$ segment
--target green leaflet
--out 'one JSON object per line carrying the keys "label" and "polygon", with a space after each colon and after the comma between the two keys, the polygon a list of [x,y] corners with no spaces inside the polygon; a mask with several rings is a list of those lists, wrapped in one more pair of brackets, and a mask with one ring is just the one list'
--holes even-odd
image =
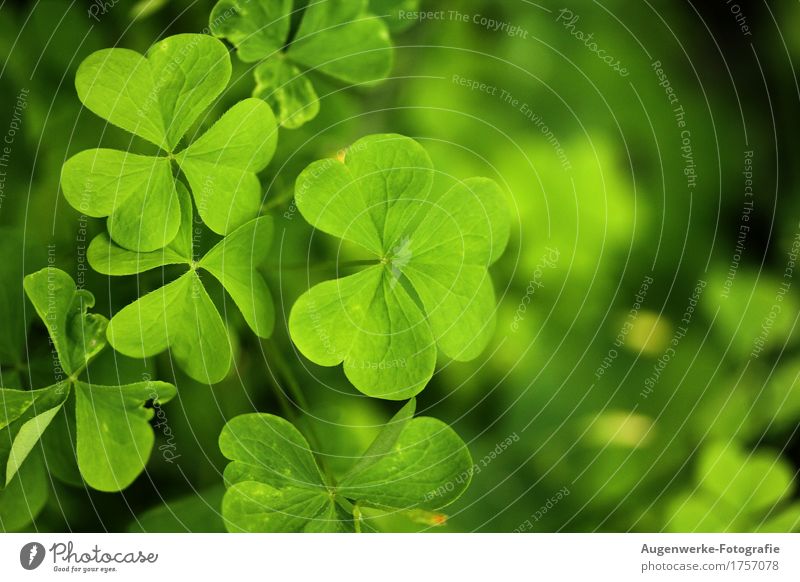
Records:
{"label": "green leaflet", "polygon": [[68,201],[72,206],[93,217],[109,217],[107,224],[111,237],[129,247],[149,250],[159,248],[174,238],[180,225],[179,209],[176,200],[176,181],[173,177],[170,161],[166,158],[143,156],[115,150],[94,149],[80,152],[65,162],[62,172],[62,187]]}
{"label": "green leaflet", "polygon": [[175,359],[186,373],[199,381],[213,383],[221,381],[227,374],[231,364],[231,350],[225,326],[196,272],[190,271],[171,283],[144,296],[115,314],[108,328],[108,340],[116,350],[130,357],[143,358],[154,355],[170,348]]}
{"label": "green leaflet", "polygon": [[165,403],[176,395],[175,386],[162,382],[149,381],[121,386],[108,386],[92,385],[82,382],[75,382],[76,398],[77,456],[82,476],[91,487],[103,491],[119,491],[129,486],[143,470],[152,450],[154,442],[154,433],[148,422],[153,416],[153,408],[143,408],[144,403],[151,400]]}
{"label": "green leaflet", "polygon": [[212,37],[198,34],[182,34],[169,37],[153,45],[144,56],[127,49],[114,48],[97,51],[83,61],[78,70],[75,83],[79,98],[94,113],[119,127],[146,139],[166,151],[172,151],[201,113],[208,108],[227,85],[231,74],[231,65],[225,47]]}
{"label": "green leaflet", "polygon": [[55,416],[61,410],[61,403],[32,418],[21,425],[14,439],[7,461],[6,470],[5,484],[8,485],[20,469],[25,460],[39,441]]}
{"label": "green leaflet", "polygon": [[358,244],[376,256],[376,265],[351,276],[317,285],[300,297],[290,313],[289,324],[292,339],[306,358],[329,367],[343,362],[345,374],[358,389],[369,396],[399,400],[418,394],[431,378],[435,367],[437,348],[454,360],[465,361],[476,358],[488,343],[494,330],[495,297],[488,268],[502,253],[509,237],[509,221],[503,193],[495,182],[481,177],[465,180],[442,194],[432,193],[433,169],[427,153],[416,141],[399,135],[371,135],[351,146],[343,163],[330,159],[313,163],[297,178],[296,204],[307,221],[317,229]]}
{"label": "green leaflet", "polygon": [[232,350],[224,322],[205,289],[197,269],[203,269],[220,281],[241,312],[253,332],[260,337],[270,337],[274,324],[274,308],[270,292],[263,277],[256,269],[267,257],[272,235],[272,219],[264,215],[244,224],[223,239],[198,261],[193,260],[191,234],[191,203],[184,192],[181,199],[184,226],[170,245],[164,249],[147,253],[138,253],[121,248],[102,235],[93,240],[87,252],[88,260],[94,269],[109,275],[130,275],[168,264],[185,264],[190,269],[176,280],[138,299],[115,314],[108,327],[108,340],[117,351],[135,358],[146,358],[170,348],[175,360],[188,375],[201,382],[214,383],[221,381],[229,372],[232,361]]}
{"label": "green leaflet", "polygon": [[261,204],[261,189],[256,173],[266,167],[274,153],[277,145],[277,135],[276,120],[269,106],[260,99],[247,99],[235,105],[218,120],[210,129],[176,157],[191,186],[198,211],[204,222],[217,234],[227,234],[258,215]]}
{"label": "green leaflet", "polygon": [[719,441],[706,445],[700,454],[697,465],[697,485],[690,491],[679,495],[669,503],[669,531],[723,532],[774,531],[788,524],[790,528],[800,527],[800,516],[796,506],[783,507],[786,500],[790,498],[794,489],[794,472],[788,463],[775,454],[762,450],[749,454],[739,448],[736,443]]}
{"label": "green leaflet", "polygon": [[75,374],[84,368],[92,357],[101,351],[105,345],[105,333],[108,320],[99,314],[87,314],[88,309],[94,306],[94,297],[89,291],[76,289],[73,279],[63,271],[53,268],[45,268],[24,278],[24,288],[38,315],[47,328],[64,372],[69,375]]}
{"label": "green leaflet", "polygon": [[0,445],[0,469],[2,469],[2,485],[8,486],[21,467],[48,426],[65,401],[69,389],[68,385],[63,384],[37,390],[25,391],[10,389],[0,389],[0,426],[3,430]]}
{"label": "green leaflet", "polygon": [[310,524],[320,521],[315,527],[316,531],[335,531],[340,528],[338,521],[327,519],[335,514],[334,499],[329,493],[306,440],[288,421],[269,414],[248,414],[234,418],[226,424],[219,438],[220,450],[231,462],[225,470],[225,479],[228,490],[223,498],[222,512],[228,531],[271,532],[305,531]]}
{"label": "green leaflet", "polygon": [[297,34],[286,54],[288,58],[310,69],[322,72],[344,82],[354,84],[375,82],[384,78],[388,75],[392,65],[391,41],[385,24],[379,19],[367,13],[367,0],[354,0],[349,2],[316,2],[309,5],[305,12]]}
{"label": "green leaflet", "polygon": [[220,0],[211,13],[210,26],[213,35],[229,40],[236,48],[239,58],[246,62],[264,61],[255,69],[256,86],[253,95],[265,99],[277,110],[280,123],[287,128],[299,127],[316,116],[319,110],[318,98],[313,86],[297,67],[319,72],[345,83],[354,84],[374,83],[383,79],[390,73],[393,58],[391,42],[386,24],[369,13],[366,0],[351,0],[347,2],[311,2],[304,10],[299,28],[290,45],[284,48],[288,38],[293,4],[292,0]]}
{"label": "green leaflet", "polygon": [[278,120],[280,124],[288,129],[294,129],[300,127],[317,116],[320,109],[319,99],[312,83],[297,67],[285,59],[274,58],[264,61],[254,71],[256,86],[253,92],[253,96],[267,101],[273,109],[278,112]]}
{"label": "green leaflet", "polygon": [[[48,441],[47,435],[55,429],[60,436],[58,445],[67,446],[72,444],[62,427],[71,426],[77,442],[78,469],[82,478],[88,485],[103,491],[118,491],[128,486],[144,468],[153,445],[154,435],[148,423],[153,411],[142,406],[152,398],[164,403],[175,396],[175,388],[168,384],[150,381],[120,386],[103,386],[78,380],[90,361],[105,345],[104,336],[108,320],[85,311],[95,301],[90,293],[76,289],[75,282],[65,273],[51,267],[25,277],[24,285],[29,297],[46,326],[59,357],[61,369],[69,375],[64,380],[50,387],[37,390],[0,389],[0,467],[6,492],[12,490],[28,469],[30,457],[40,440]],[[73,479],[68,468],[68,454],[57,447],[48,450],[48,464],[52,461],[58,472]],[[75,394],[75,406],[66,405],[71,393]],[[74,425],[66,414],[75,416]]]}
{"label": "green leaflet", "polygon": [[199,262],[199,266],[213,275],[222,285],[230,295],[254,333],[260,337],[270,337],[274,324],[274,309],[270,292],[264,279],[256,269],[266,261],[270,247],[273,227],[271,217],[262,216],[242,226],[213,247]]}
{"label": "green leaflet", "polygon": [[174,239],[181,224],[179,194],[181,186],[172,174],[180,168],[189,182],[200,216],[215,233],[226,234],[258,215],[261,197],[260,186],[256,173],[266,167],[274,153],[277,141],[277,123],[270,107],[260,99],[247,99],[233,106],[209,130],[180,152],[178,145],[203,112],[215,101],[230,80],[231,68],[228,52],[221,42],[207,35],[183,34],[170,37],[152,46],[145,57],[127,49],[107,49],[91,54],[81,65],[76,76],[78,95],[87,108],[110,122],[159,146],[167,156],[146,156],[106,149],[87,150],[72,157],[63,165],[61,181],[65,197],[72,206],[91,217],[107,217],[110,238],[121,247],[142,252],[150,252],[164,247]]}
{"label": "green leaflet", "polygon": [[444,423],[428,417],[413,418],[414,401],[405,406],[386,426],[373,443],[336,486],[326,483],[303,436],[287,421],[269,414],[248,414],[231,419],[220,435],[220,449],[231,462],[225,470],[226,493],[221,507],[228,531],[271,532],[315,531],[353,531],[352,517],[349,512],[355,504],[404,510],[440,508],[452,502],[462,494],[469,482],[472,461],[464,442]]}
{"label": "green leaflet", "polygon": [[237,55],[244,62],[257,62],[281,50],[289,33],[292,8],[292,0],[220,0],[214,7],[210,15],[210,28],[214,35],[228,39],[237,49]]}
{"label": "green leaflet", "polygon": [[192,206],[190,196],[187,189],[182,183],[178,182],[179,221],[180,227],[176,235],[170,243],[164,248],[148,252],[137,252],[126,249],[114,244],[106,234],[99,235],[92,240],[87,250],[87,259],[94,270],[102,274],[116,276],[137,274],[158,267],[176,264],[191,263],[193,259],[192,238]]}
{"label": "green leaflet", "polygon": [[410,418],[414,411],[413,399],[385,427],[358,463],[339,481],[338,488],[340,494],[363,505],[388,508],[434,510],[447,506],[461,496],[468,486],[471,478],[472,459],[466,446],[459,436],[444,422],[430,417]]}

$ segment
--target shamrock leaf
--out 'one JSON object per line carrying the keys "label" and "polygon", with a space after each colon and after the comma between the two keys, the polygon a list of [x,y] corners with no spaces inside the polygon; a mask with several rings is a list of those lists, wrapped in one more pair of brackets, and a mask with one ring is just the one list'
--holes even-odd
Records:
{"label": "shamrock leaf", "polygon": [[220,0],[213,9],[210,18],[210,29],[214,35],[227,39],[236,47],[239,58],[246,62],[264,61],[255,69],[256,86],[253,96],[265,99],[277,111],[280,124],[288,128],[296,128],[313,119],[319,111],[318,97],[311,82],[305,77],[300,68],[319,72],[342,82],[353,84],[372,83],[383,79],[388,75],[392,62],[391,44],[386,24],[369,13],[367,0],[353,0],[346,2],[312,2],[305,8],[297,33],[287,48],[293,4],[292,0]]}
{"label": "shamrock leaf", "polygon": [[279,121],[282,126],[288,129],[295,129],[314,119],[318,115],[320,108],[318,96],[308,76],[304,75],[299,68],[287,60],[274,58],[264,61],[255,69],[254,74],[256,85],[252,96],[264,99],[278,112]]}
{"label": "shamrock leaf", "polygon": [[232,360],[232,350],[224,322],[204,287],[198,270],[203,269],[217,279],[227,291],[254,333],[260,337],[270,337],[274,322],[274,308],[269,290],[262,276],[256,269],[267,258],[272,230],[271,217],[263,216],[246,223],[228,235],[198,261],[193,258],[191,204],[185,188],[180,196],[183,217],[181,230],[171,244],[161,250],[142,254],[116,246],[106,235],[100,235],[92,241],[87,252],[89,263],[100,273],[111,275],[131,275],[173,263],[188,266],[187,272],[168,284],[140,298],[114,315],[107,329],[108,340],[117,351],[135,358],[145,358],[159,353],[169,348],[182,369],[191,377],[201,382],[214,383],[221,381],[228,373]]}
{"label": "shamrock leaf", "polygon": [[232,461],[225,470],[225,479],[228,490],[223,499],[222,510],[227,528],[231,531],[337,531],[340,527],[334,499],[328,490],[307,443],[300,433],[288,422],[278,417],[266,414],[247,414],[235,418],[226,424],[220,436],[220,448],[223,454]]}
{"label": "shamrock leaf", "polygon": [[363,505],[382,508],[410,510],[434,510],[443,508],[459,498],[467,488],[471,478],[472,459],[466,446],[459,436],[444,422],[430,417],[413,417],[416,402],[412,399],[390,420],[356,464],[338,483],[338,493]]}
{"label": "shamrock leaf", "polygon": [[[446,424],[431,418],[412,418],[415,404],[411,400],[390,422],[338,485],[327,483],[316,463],[306,439],[287,421],[269,414],[246,414],[230,420],[220,435],[220,450],[231,462],[225,470],[226,493],[223,499],[222,511],[228,531],[270,532],[313,531],[353,531],[353,504],[402,510],[411,510],[443,507],[461,495],[468,485],[472,461],[464,443]],[[434,493],[439,490],[448,492],[440,496]]]}
{"label": "shamrock leaf", "polygon": [[190,183],[199,214],[205,223],[218,234],[226,234],[258,215],[262,193],[256,173],[266,166],[274,154],[277,138],[275,118],[269,106],[259,99],[247,99],[233,106],[209,130],[180,152],[176,151],[183,137],[226,87],[231,74],[230,58],[224,44],[207,35],[183,34],[170,37],[152,46],[145,56],[126,49],[108,49],[93,53],[81,65],[76,76],[78,95],[87,108],[115,125],[147,140],[160,147],[164,155],[148,156],[107,149],[93,149],[78,153],[63,165],[61,181],[65,197],[72,206],[89,216],[108,217],[109,236],[122,247],[144,252],[162,248],[175,238],[180,225],[179,182],[173,174],[179,168]]}
{"label": "shamrock leaf", "polygon": [[[701,452],[697,466],[697,485],[689,492],[678,495],[669,505],[670,518],[669,527],[671,531],[728,532],[746,532],[761,528],[772,529],[792,518],[796,524],[798,512],[796,507],[789,507],[783,514],[781,508],[784,501],[790,498],[793,490],[793,471],[787,463],[775,454],[765,451],[759,451],[749,454],[732,443],[719,441],[706,446]],[[771,520],[765,519],[770,513],[778,515]]]}
{"label": "shamrock leaf", "polygon": [[144,56],[132,50],[115,48],[96,51],[81,63],[76,76],[76,87],[80,100],[93,112],[117,126],[146,139],[166,151],[172,151],[201,113],[211,104],[227,85],[231,72],[231,66],[224,46],[210,36],[195,34],[183,34],[169,37],[153,45]]}
{"label": "shamrock leaf", "polygon": [[289,326],[293,341],[304,355],[320,365],[333,366],[343,362],[346,376],[363,394],[398,400],[418,394],[433,375],[438,347],[448,357],[462,362],[475,358],[485,348],[494,330],[494,291],[487,269],[502,253],[508,240],[509,224],[503,193],[494,181],[476,177],[459,183],[440,195],[432,193],[433,169],[427,153],[415,140],[397,135],[373,135],[357,141],[348,152],[343,163],[328,159],[311,164],[297,179],[296,204],[307,221],[317,229],[360,245],[376,257],[376,264],[356,274],[315,286],[298,299],[290,313]]}
{"label": "shamrock leaf", "polygon": [[108,217],[107,228],[113,239],[128,247],[150,250],[162,247],[174,237],[179,226],[179,213],[175,200],[176,180],[172,175],[171,162],[166,158],[143,156],[109,149],[93,149],[81,152],[67,160],[62,169],[61,185],[66,199],[74,207],[95,218]]}
{"label": "shamrock leaf", "polygon": [[[86,309],[95,302],[91,293],[77,289],[71,276],[51,267],[25,277],[24,286],[29,298],[46,325],[61,368],[68,374],[67,378],[50,387],[34,390],[0,389],[0,466],[5,486],[10,488],[28,464],[26,460],[54,422],[69,423],[63,416],[74,411],[78,466],[81,476],[89,486],[102,491],[118,491],[128,486],[143,469],[152,449],[154,437],[148,422],[154,411],[143,406],[150,400],[168,401],[176,394],[175,388],[169,384],[149,381],[120,386],[104,386],[78,379],[92,358],[103,348],[107,320],[101,316],[86,313]],[[74,399],[74,406],[67,406],[68,399]]]}
{"label": "shamrock leaf", "polygon": [[256,173],[266,167],[275,152],[277,141],[276,121],[271,109],[263,101],[256,99],[247,99],[235,105],[203,135],[176,157],[179,166],[186,175],[193,192],[198,211],[204,222],[217,234],[227,234],[258,215],[261,204],[261,189]]}
{"label": "shamrock leaf", "polygon": [[391,41],[387,29],[381,20],[367,13],[368,0],[353,0],[349,2],[314,2],[307,7],[296,36],[286,53],[286,57],[310,69],[322,72],[344,82],[353,84],[374,82],[388,76],[392,63]]}
{"label": "shamrock leaf", "polygon": [[77,374],[86,367],[90,359],[105,347],[105,333],[108,320],[99,314],[87,314],[88,309],[94,306],[94,297],[89,291],[76,289],[73,279],[64,272],[53,268],[47,268],[24,278],[24,288],[38,315],[47,328],[63,370],[69,375]]}
{"label": "shamrock leaf", "polygon": [[237,56],[244,62],[257,62],[281,50],[285,43],[290,31],[292,7],[292,0],[220,0],[214,7],[210,15],[210,29],[215,36],[226,38],[237,47]]}
{"label": "shamrock leaf", "polygon": [[77,441],[77,456],[82,475],[89,485],[101,491],[117,491],[125,488],[141,473],[152,450],[155,439],[149,420],[153,418],[154,409],[142,407],[144,402],[153,401],[164,403],[176,396],[176,389],[168,383],[146,381],[122,386],[102,386],[75,381]]}

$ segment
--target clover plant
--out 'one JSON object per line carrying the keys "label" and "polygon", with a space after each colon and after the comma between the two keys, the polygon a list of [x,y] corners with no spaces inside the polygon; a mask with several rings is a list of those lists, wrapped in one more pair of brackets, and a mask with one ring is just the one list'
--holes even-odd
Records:
{"label": "clover plant", "polygon": [[[52,386],[29,390],[5,387],[20,377],[26,317],[10,308],[16,296],[12,287],[0,287],[0,309],[8,312],[9,335],[0,346],[0,362],[11,362],[15,371],[0,376],[0,528],[17,529],[34,519],[47,499],[47,470],[67,483],[109,492],[125,490],[144,469],[154,444],[153,409],[177,395],[173,384],[151,380],[111,386],[93,382],[91,362],[109,344],[120,354],[144,360],[167,350],[189,377],[211,385],[225,379],[233,363],[232,339],[201,274],[218,279],[256,337],[269,338],[276,321],[272,297],[260,269],[269,261],[274,220],[263,212],[259,175],[276,152],[278,124],[296,128],[316,115],[319,107],[315,89],[300,67],[351,84],[371,83],[387,76],[393,58],[388,31],[406,27],[398,11],[418,6],[416,0],[375,0],[371,16],[367,1],[307,3],[294,30],[292,0],[220,0],[211,14],[211,32],[233,43],[241,60],[258,63],[256,97],[237,102],[200,136],[201,116],[217,101],[230,80],[232,66],[225,44],[209,35],[180,33],[157,42],[143,55],[121,47],[97,51],[84,60],[76,74],[77,95],[87,109],[159,149],[137,153],[101,148],[80,152],[64,162],[61,179],[64,196],[75,209],[90,217],[107,217],[107,232],[94,237],[87,250],[88,263],[101,275],[130,276],[160,268],[165,285],[140,296],[108,318],[89,312],[95,297],[53,265],[24,278],[24,290],[47,329],[60,373]],[[396,511],[418,522],[439,524],[444,516],[435,512],[456,500],[468,486],[473,465],[466,445],[446,423],[429,417],[414,417],[416,396],[432,377],[439,352],[459,362],[473,359],[485,348],[493,332],[495,299],[488,268],[502,253],[510,232],[503,191],[485,177],[457,181],[448,189],[433,189],[434,167],[424,148],[411,138],[392,134],[366,136],[352,146],[344,158],[314,162],[296,179],[296,204],[307,221],[322,232],[352,242],[374,257],[361,272],[313,286],[294,304],[288,322],[291,338],[302,353],[320,365],[344,364],[345,375],[365,395],[392,400],[409,400],[381,430],[373,443],[339,475],[318,462],[325,450],[288,420],[261,412],[229,418],[219,438],[220,451],[229,461],[223,483],[210,491],[229,531],[373,531],[362,510]],[[202,256],[195,240],[196,216],[220,239]],[[291,380],[299,402],[313,399],[314,388]],[[15,268],[4,264],[3,273],[18,280]],[[179,507],[196,508],[194,500],[179,500]],[[26,497],[26,511],[19,511],[18,497]],[[176,267],[186,269],[167,282]]]}
{"label": "clover plant", "polygon": [[290,40],[294,3],[290,0],[220,0],[213,9],[210,18],[210,28],[215,35],[227,39],[236,47],[238,58],[247,63],[260,63],[254,70],[256,85],[252,96],[264,98],[276,111],[281,124],[288,128],[297,128],[314,118],[319,113],[319,99],[313,84],[301,69],[314,71],[345,83],[360,84],[376,82],[388,76],[392,63],[391,42],[387,28],[383,21],[369,13],[367,0],[349,0],[345,2],[311,1],[305,9],[298,29]]}
{"label": "clover plant", "polygon": [[109,237],[122,247],[145,252],[162,248],[174,239],[180,226],[181,212],[178,197],[179,180],[173,176],[173,166],[179,167],[190,184],[198,212],[208,227],[218,234],[227,234],[258,215],[261,203],[261,189],[256,173],[264,168],[273,156],[277,141],[276,123],[271,109],[259,99],[247,99],[233,106],[207,132],[178,152],[178,146],[191,127],[227,86],[231,73],[231,64],[227,50],[220,41],[206,35],[184,34],[167,38],[152,46],[145,57],[128,49],[107,49],[93,53],[79,67],[76,78],[77,93],[85,106],[111,123],[159,146],[162,155],[148,156],[108,149],[93,149],[78,153],[63,165],[62,186],[66,199],[77,209],[92,217],[108,217]]}
{"label": "clover plant", "polygon": [[[120,386],[106,386],[93,383],[90,378],[82,379],[89,363],[106,346],[105,333],[108,322],[103,316],[86,312],[94,305],[94,297],[88,291],[76,289],[74,280],[63,271],[50,267],[26,277],[24,283],[26,293],[47,329],[61,369],[67,377],[50,386],[34,390],[0,389],[4,406],[0,424],[3,434],[0,444],[0,461],[3,470],[2,479],[4,486],[9,486],[58,414],[74,414],[77,461],[81,476],[89,486],[102,491],[119,491],[128,486],[143,470],[154,444],[154,433],[148,422],[154,411],[143,406],[149,401],[167,402],[176,395],[175,387],[167,383],[149,380]],[[65,405],[70,397],[74,400],[74,411]]]}
{"label": "clover plant", "polygon": [[269,289],[256,267],[266,259],[271,239],[272,224],[270,216],[261,216],[242,225],[219,242],[199,260],[195,260],[192,239],[192,219],[191,202],[185,188],[179,186],[179,198],[182,211],[181,228],[175,239],[164,249],[140,254],[117,246],[105,235],[99,235],[90,245],[87,254],[90,264],[98,272],[110,275],[132,275],[169,264],[183,264],[188,270],[175,280],[135,301],[115,314],[108,327],[108,340],[117,351],[137,359],[151,356],[170,348],[174,358],[187,374],[198,381],[212,383],[219,382],[227,375],[232,363],[232,351],[225,324],[207,292],[197,270],[205,270],[217,279],[229,294],[254,333],[267,338],[273,329],[274,310]]}
{"label": "clover plant", "polygon": [[320,365],[331,366],[344,362],[344,371],[354,386],[367,395],[395,400],[410,398],[422,390],[433,375],[438,351],[455,360],[466,361],[479,356],[494,331],[495,296],[488,268],[502,253],[509,237],[509,220],[503,193],[494,181],[484,178],[473,178],[458,182],[446,192],[433,191],[434,170],[429,156],[419,143],[402,135],[371,135],[353,144],[343,160],[322,160],[311,165],[297,178],[296,205],[313,227],[358,245],[375,257],[374,264],[354,275],[318,284],[298,299],[292,310],[289,322],[292,338],[303,354]]}
{"label": "clover plant", "polygon": [[[363,455],[354,461],[351,469],[337,480],[323,474],[307,442],[294,426],[282,418],[267,414],[249,414],[236,417],[227,424],[220,436],[220,449],[231,462],[225,469],[226,492],[222,502],[223,516],[229,531],[324,532],[349,531],[360,528],[358,507],[373,507],[392,510],[433,510],[442,508],[458,498],[468,485],[472,460],[464,443],[446,423],[429,417],[413,417],[416,402],[412,399],[390,420]],[[436,495],[438,488],[445,493]]]}

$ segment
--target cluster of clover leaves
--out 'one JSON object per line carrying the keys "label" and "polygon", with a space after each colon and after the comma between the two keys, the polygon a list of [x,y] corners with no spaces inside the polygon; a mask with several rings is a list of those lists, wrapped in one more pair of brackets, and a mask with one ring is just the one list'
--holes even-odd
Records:
{"label": "cluster of clover leaves", "polygon": [[[34,390],[0,389],[2,400],[0,451],[0,479],[3,485],[2,500],[17,507],[18,511],[4,514],[4,528],[11,529],[24,525],[26,509],[38,503],[44,488],[41,461],[35,453],[31,463],[27,461],[47,431],[55,427],[61,442],[54,440],[45,457],[48,468],[65,481],[72,481],[68,457],[76,458],[81,481],[95,489],[108,492],[121,490],[131,484],[144,468],[154,444],[154,434],[149,422],[154,410],[144,405],[148,402],[166,403],[176,395],[176,387],[167,383],[149,380],[125,385],[107,386],[94,383],[87,373],[87,366],[106,346],[107,319],[101,315],[86,313],[95,304],[91,292],[76,289],[75,281],[66,273],[51,266],[24,278],[24,289],[36,312],[44,323],[57,356],[60,378],[54,385]],[[58,451],[59,447],[70,447],[74,437],[75,451]]]}
{"label": "cluster of clover leaves", "polygon": [[[93,269],[108,276],[131,276],[168,265],[183,266],[186,272],[116,312],[110,320],[87,312],[95,300],[65,273],[51,266],[25,278],[25,290],[47,328],[67,378],[55,385],[37,390],[2,389],[0,460],[9,494],[28,457],[58,414],[74,416],[78,468],[83,484],[104,491],[121,491],[143,471],[154,443],[151,401],[166,402],[177,393],[174,385],[151,381],[119,386],[101,386],[80,378],[92,358],[108,344],[121,354],[142,359],[167,351],[187,376],[208,384],[224,380],[232,367],[233,353],[227,326],[204,286],[201,271],[217,278],[257,337],[270,337],[275,319],[272,297],[260,270],[269,253],[274,221],[261,213],[262,192],[257,173],[267,166],[276,150],[279,123],[292,128],[311,117],[316,99],[308,79],[297,71],[298,64],[351,83],[382,77],[388,70],[386,24],[366,12],[366,2],[311,2],[305,10],[295,38],[286,49],[292,2],[222,0],[211,15],[212,31],[231,40],[244,60],[262,60],[257,75],[290,80],[268,99],[250,98],[235,104],[201,136],[186,137],[227,85],[232,71],[227,47],[211,35],[183,34],[162,39],[143,54],[120,48],[97,51],[80,64],[75,81],[80,101],[95,114],[160,148],[156,156],[101,148],[80,152],[64,164],[61,183],[67,201],[87,216],[107,218],[107,232],[93,239],[86,254]],[[486,346],[494,329],[495,296],[487,268],[501,255],[510,233],[504,194],[491,179],[469,178],[440,193],[434,190],[434,167],[425,149],[413,139],[395,134],[368,135],[351,146],[344,157],[314,162],[297,178],[294,201],[313,228],[354,244],[375,258],[360,272],[313,286],[293,305],[288,322],[291,338],[302,354],[322,367],[342,364],[348,380],[366,396],[407,401],[345,475],[335,476],[319,469],[309,443],[290,422],[269,414],[246,414],[229,420],[218,441],[227,459],[222,515],[229,531],[362,531],[361,508],[414,512],[436,511],[457,499],[467,487],[472,463],[467,447],[447,424],[429,417],[414,417],[415,399],[434,374],[438,351],[459,362],[476,358]],[[196,216],[221,239],[200,257],[192,237]],[[389,12],[410,2],[376,2]]]}
{"label": "cluster of clover leaves", "polygon": [[263,98],[274,108],[281,125],[287,128],[297,128],[316,117],[319,111],[319,98],[307,71],[352,85],[368,85],[384,79],[390,73],[392,62],[390,28],[396,30],[409,23],[395,17],[400,11],[417,8],[420,0],[349,0],[345,2],[313,0],[304,8],[299,26],[290,39],[292,19],[296,12],[293,0],[220,0],[211,12],[210,29],[215,36],[226,38],[236,47],[238,57],[245,63],[259,63],[254,69],[256,85],[252,96]]}

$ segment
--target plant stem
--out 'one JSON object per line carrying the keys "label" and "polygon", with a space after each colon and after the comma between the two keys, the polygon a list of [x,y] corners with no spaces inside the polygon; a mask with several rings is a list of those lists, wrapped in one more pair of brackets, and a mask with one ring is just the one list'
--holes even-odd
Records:
{"label": "plant stem", "polygon": [[[310,413],[310,407],[291,368],[283,357],[282,353],[272,340],[264,340],[269,352],[273,356],[272,360],[278,373],[284,381],[293,400],[292,404],[306,414]],[[306,429],[304,433],[320,465],[327,477],[331,485],[335,485],[335,480],[322,453],[321,442],[311,422],[299,423],[300,418],[290,406],[288,397],[282,386],[281,387],[273,377],[273,382],[279,397],[298,429],[304,425]]]}
{"label": "plant stem", "polygon": [[284,416],[294,424],[298,425],[299,418],[294,409],[291,405],[283,389],[272,374],[268,374],[270,383],[278,399],[280,407]]}
{"label": "plant stem", "polygon": [[362,519],[362,515],[361,510],[357,502],[353,505],[353,511],[352,513],[354,520],[355,533],[362,533],[361,523]]}

